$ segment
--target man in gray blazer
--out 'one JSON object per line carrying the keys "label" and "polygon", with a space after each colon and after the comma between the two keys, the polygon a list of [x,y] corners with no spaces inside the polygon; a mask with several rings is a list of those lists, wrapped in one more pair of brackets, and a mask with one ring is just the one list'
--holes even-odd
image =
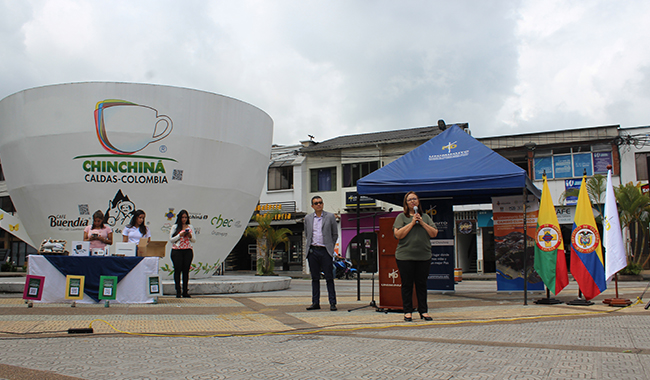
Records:
{"label": "man in gray blazer", "polygon": [[330,307],[330,311],[336,311],[336,297],[334,285],[333,262],[335,245],[338,238],[338,234],[336,220],[334,214],[322,210],[324,206],[321,196],[314,196],[311,200],[311,205],[315,213],[309,214],[305,217],[304,225],[306,237],[307,257],[312,280],[312,304],[306,310],[313,310],[320,309],[320,273],[324,273],[328,292]]}

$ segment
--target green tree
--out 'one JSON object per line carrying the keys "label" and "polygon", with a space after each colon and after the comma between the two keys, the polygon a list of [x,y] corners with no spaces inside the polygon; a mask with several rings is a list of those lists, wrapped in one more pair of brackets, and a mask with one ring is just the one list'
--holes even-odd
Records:
{"label": "green tree", "polygon": [[287,228],[275,229],[271,226],[272,219],[279,213],[276,210],[263,215],[261,214],[255,215],[253,218],[259,225],[247,227],[245,231],[245,235],[256,239],[257,245],[257,275],[274,275],[274,263],[273,252],[280,244],[285,244],[285,247],[289,242],[289,237],[293,232]]}
{"label": "green tree", "polygon": [[628,250],[628,264],[632,263],[645,268],[650,258],[649,254],[643,261],[643,253],[648,241],[648,223],[650,220],[650,196],[641,192],[641,183],[634,184],[630,182],[626,184],[618,186],[615,190],[621,224],[626,228],[627,232],[630,236],[630,246]]}

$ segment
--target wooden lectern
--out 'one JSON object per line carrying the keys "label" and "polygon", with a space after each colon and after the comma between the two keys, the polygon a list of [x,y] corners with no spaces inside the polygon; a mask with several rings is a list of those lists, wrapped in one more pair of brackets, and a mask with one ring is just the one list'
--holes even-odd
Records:
{"label": "wooden lectern", "polygon": [[[379,308],[387,310],[402,310],[401,285],[401,280],[395,259],[395,252],[398,242],[393,233],[393,225],[396,217],[379,218],[378,248],[379,252],[378,270],[379,276]],[[413,305],[417,311],[417,299],[414,290],[413,295]]]}

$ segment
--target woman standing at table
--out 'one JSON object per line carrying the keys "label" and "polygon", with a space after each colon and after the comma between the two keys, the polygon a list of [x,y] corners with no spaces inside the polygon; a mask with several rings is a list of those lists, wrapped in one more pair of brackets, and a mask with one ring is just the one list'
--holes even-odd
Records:
{"label": "woman standing at table", "polygon": [[189,282],[189,273],[193,257],[193,249],[192,244],[196,241],[193,227],[189,222],[189,216],[187,210],[182,210],[178,213],[175,225],[171,228],[170,235],[170,240],[172,243],[171,258],[174,268],[174,278],[177,298],[181,298],[181,274],[183,283],[182,290],[182,297],[187,298],[191,298],[188,292]]}
{"label": "woman standing at table", "polygon": [[94,249],[105,249],[105,246],[113,244],[113,231],[108,225],[104,224],[105,220],[104,215],[99,209],[93,215],[93,223],[85,228],[84,233],[83,240],[90,242],[89,246],[91,250]]}
{"label": "woman standing at table", "polygon": [[130,222],[127,226],[122,232],[123,238],[123,242],[135,243],[136,245],[139,244],[141,238],[148,238],[146,242],[149,242],[151,238],[151,234],[149,228],[145,224],[145,219],[146,215],[143,210],[135,210]]}
{"label": "woman standing at table", "polygon": [[428,313],[427,296],[427,279],[431,263],[431,244],[430,239],[436,237],[438,232],[431,218],[426,214],[420,214],[420,205],[418,196],[413,192],[408,192],[404,198],[404,212],[397,216],[394,223],[394,235],[399,241],[395,255],[397,265],[402,281],[401,291],[405,321],[412,321],[413,305],[412,301],[413,295],[413,286],[415,285],[418,309],[421,319],[432,320]]}

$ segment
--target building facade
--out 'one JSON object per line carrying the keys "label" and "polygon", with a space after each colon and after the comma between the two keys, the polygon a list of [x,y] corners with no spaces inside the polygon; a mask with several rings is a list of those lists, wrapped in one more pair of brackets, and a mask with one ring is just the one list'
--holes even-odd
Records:
{"label": "building facade", "polygon": [[[345,257],[351,257],[356,250],[356,242],[360,243],[359,254],[368,257],[376,256],[376,233],[380,218],[393,216],[402,211],[402,205],[396,205],[361,197],[359,214],[357,208],[356,180],[390,163],[439,134],[441,130],[436,126],[392,131],[343,136],[321,142],[307,141],[300,146],[274,147],[275,156],[271,158],[266,187],[260,198],[260,205],[294,201],[298,216],[311,212],[310,201],[316,194],[324,199],[325,210],[336,214],[340,230],[340,252]],[[575,204],[574,199],[560,199],[564,192],[579,185],[584,171],[589,178],[595,174],[606,175],[608,166],[612,166],[614,185],[630,180],[643,180],[643,176],[639,177],[634,164],[650,155],[650,149],[625,148],[620,136],[621,130],[618,125],[569,130],[482,138],[478,140],[525,170],[538,188],[542,187],[544,172],[547,176],[551,192],[566,241],[570,234]],[[496,268],[491,204],[454,206],[456,266],[466,272],[494,272]],[[267,183],[277,183],[278,171],[282,171],[281,177],[286,178],[292,173],[293,189],[277,189],[278,185],[271,186]],[[294,221],[282,223],[294,225],[294,237],[302,228],[302,221],[299,216]],[[301,252],[304,271],[304,247],[296,247],[292,250]],[[457,124],[469,133],[469,124]],[[643,131],[633,130],[637,135]]]}

